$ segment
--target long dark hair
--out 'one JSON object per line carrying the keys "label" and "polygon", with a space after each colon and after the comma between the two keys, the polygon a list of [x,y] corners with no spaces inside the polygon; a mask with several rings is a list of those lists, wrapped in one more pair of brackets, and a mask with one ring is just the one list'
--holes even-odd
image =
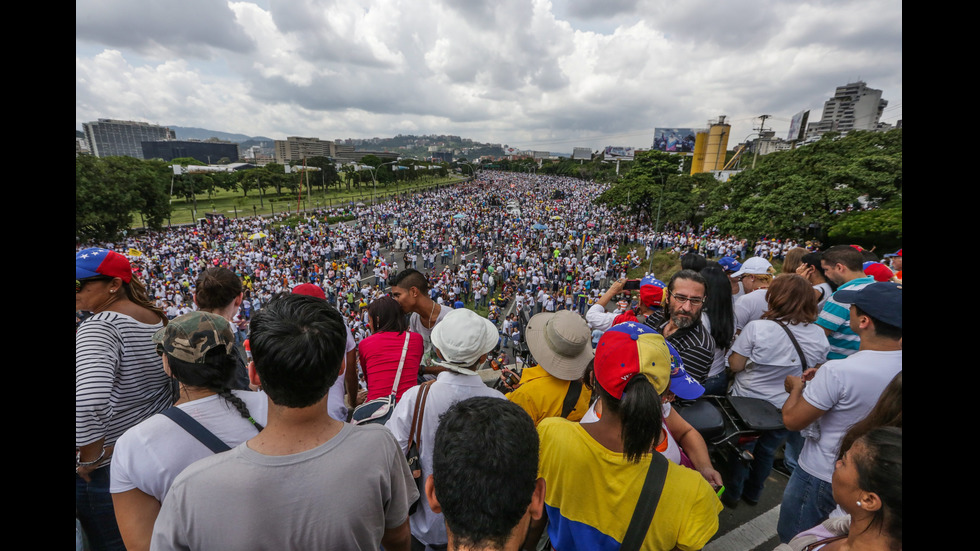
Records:
{"label": "long dark hair", "polygon": [[234,352],[230,354],[220,347],[216,347],[206,352],[204,363],[188,363],[167,353],[167,360],[172,377],[177,381],[187,386],[207,389],[215,392],[235,408],[243,418],[249,421],[261,431],[264,427],[253,419],[245,403],[231,392],[238,364]]}
{"label": "long dark hair", "polygon": [[599,384],[594,385],[603,401],[604,411],[611,411],[617,414],[621,421],[621,435],[625,457],[629,463],[638,463],[644,453],[649,453],[653,445],[657,443],[662,429],[662,407],[660,397],[653,385],[645,375],[637,374],[630,378],[624,389],[622,398],[617,400],[608,394]]}
{"label": "long dark hair", "polygon": [[389,296],[384,296],[374,300],[368,305],[367,310],[375,334],[382,332],[396,332],[401,333],[408,329],[408,324],[399,304],[396,300]]}
{"label": "long dark hair", "polygon": [[732,344],[735,333],[735,319],[731,289],[731,283],[723,268],[716,262],[710,263],[700,272],[706,281],[706,299],[704,309],[710,320],[710,333],[718,347],[727,350]]}
{"label": "long dark hair", "polygon": [[856,442],[864,444],[864,454],[851,454],[858,473],[858,485],[861,490],[877,494],[883,505],[874,514],[868,529],[876,527],[886,536],[897,542],[902,542],[903,499],[902,494],[902,429],[895,427],[880,427],[870,431]]}

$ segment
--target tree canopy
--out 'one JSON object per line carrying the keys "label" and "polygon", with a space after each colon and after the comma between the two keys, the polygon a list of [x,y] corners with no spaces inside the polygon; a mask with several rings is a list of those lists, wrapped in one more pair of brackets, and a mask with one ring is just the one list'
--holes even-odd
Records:
{"label": "tree canopy", "polygon": [[743,236],[752,236],[768,234],[790,236],[822,235],[847,218],[844,213],[865,208],[897,208],[900,227],[902,180],[902,130],[897,129],[886,132],[855,131],[842,138],[836,134],[826,134],[817,142],[792,150],[773,153],[759,158],[756,168],[743,171],[715,187],[707,201],[705,223],[717,226],[723,231]]}
{"label": "tree canopy", "polygon": [[121,231],[132,226],[134,212],[142,215],[146,226],[156,230],[160,230],[170,211],[169,200],[169,187],[173,171],[166,162],[155,160],[146,161],[124,156],[99,158],[94,156],[84,155],[76,158],[76,236],[80,239],[91,241],[109,240],[117,237]]}

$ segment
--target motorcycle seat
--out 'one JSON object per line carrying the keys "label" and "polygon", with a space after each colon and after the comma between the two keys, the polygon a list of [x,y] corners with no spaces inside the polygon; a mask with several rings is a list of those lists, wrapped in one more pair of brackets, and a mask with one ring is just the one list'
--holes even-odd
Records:
{"label": "motorcycle seat", "polygon": [[706,399],[694,401],[682,408],[676,408],[683,418],[685,420],[700,433],[705,440],[711,442],[725,435],[725,424],[723,415],[711,401]]}
{"label": "motorcycle seat", "polygon": [[783,429],[782,415],[780,410],[766,400],[757,398],[729,396],[729,402],[745,424],[749,429],[758,431]]}

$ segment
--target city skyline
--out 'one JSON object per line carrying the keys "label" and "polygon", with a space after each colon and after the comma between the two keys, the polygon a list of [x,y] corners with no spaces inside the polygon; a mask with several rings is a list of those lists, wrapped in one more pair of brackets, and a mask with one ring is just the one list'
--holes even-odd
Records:
{"label": "city skyline", "polygon": [[705,128],[722,114],[732,126],[730,145],[752,136],[763,113],[769,115],[765,127],[784,138],[794,113],[810,108],[812,124],[837,87],[861,80],[889,101],[880,121],[893,124],[902,118],[902,3],[832,0],[802,4],[779,2],[673,3],[650,0],[616,0],[599,5],[578,0],[506,0],[499,2],[402,2],[266,1],[131,2],[76,0],[76,130],[85,122],[108,118],[208,129],[278,139],[305,135],[323,139],[389,137],[399,134],[451,134],[522,149],[568,152],[575,147],[650,147],[656,127]]}

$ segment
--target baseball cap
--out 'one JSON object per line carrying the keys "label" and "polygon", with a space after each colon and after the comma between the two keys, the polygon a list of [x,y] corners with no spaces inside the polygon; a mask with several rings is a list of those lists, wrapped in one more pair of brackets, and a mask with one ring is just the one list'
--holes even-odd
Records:
{"label": "baseball cap", "polygon": [[834,300],[843,303],[853,304],[872,317],[890,325],[902,328],[902,284],[891,282],[875,282],[857,290],[839,290],[833,294]]}
{"label": "baseball cap", "polygon": [[742,264],[740,269],[733,274],[731,274],[731,277],[737,277],[743,275],[756,275],[767,274],[772,267],[771,263],[764,258],[756,256],[748,259]]}
{"label": "baseball cap", "polygon": [[525,331],[527,345],[534,358],[543,369],[551,375],[559,379],[569,381],[580,379],[584,375],[588,362],[595,356],[590,344],[591,332],[584,318],[570,310],[562,310],[554,313],[545,312],[535,315],[528,321]]}
{"label": "baseball cap", "polygon": [[880,282],[890,281],[894,274],[887,266],[879,262],[871,261],[866,261],[863,266],[863,270],[865,274],[874,277],[875,281]]}
{"label": "baseball cap", "polygon": [[310,296],[326,300],[326,295],[322,288],[311,283],[305,283],[296,286],[291,290],[292,294],[297,294]]}
{"label": "baseball cap", "polygon": [[643,278],[640,283],[640,299],[642,303],[648,307],[657,307],[662,306],[663,294],[666,286],[661,280],[654,278],[651,274]]}
{"label": "baseball cap", "polygon": [[902,249],[900,249],[894,253],[886,254],[882,256],[886,257],[902,257]]}
{"label": "baseball cap", "polygon": [[670,343],[665,341],[670,352],[671,357],[670,390],[678,397],[685,400],[693,400],[698,398],[705,393],[705,388],[688,374],[684,368],[682,360],[678,352]]}
{"label": "baseball cap", "polygon": [[235,341],[234,333],[229,322],[223,317],[212,313],[201,311],[194,311],[175,318],[153,335],[152,341],[160,346],[169,355],[179,360],[190,363],[204,363],[204,359],[208,351],[220,346],[226,354],[232,351]]}
{"label": "baseball cap", "polygon": [[731,257],[724,257],[718,260],[718,262],[721,266],[725,272],[736,272],[742,268],[742,264],[738,262],[735,258]]}
{"label": "baseball cap", "polygon": [[462,374],[473,374],[474,372],[470,367],[477,362],[482,355],[491,352],[499,341],[499,335],[493,322],[480,316],[471,310],[463,308],[453,310],[434,326],[431,333],[431,342],[441,352],[443,359],[433,357],[433,363]]}
{"label": "baseball cap", "polygon": [[595,351],[594,371],[597,382],[612,398],[621,399],[627,383],[633,376],[641,373],[649,379],[659,395],[666,390],[670,381],[672,361],[670,351],[663,336],[645,324],[633,322],[627,322],[614,325],[601,336]]}
{"label": "baseball cap", "polygon": [[103,248],[88,248],[76,253],[76,279],[82,279],[101,276],[114,277],[120,277],[126,284],[132,280],[132,270],[128,258],[116,252]]}

